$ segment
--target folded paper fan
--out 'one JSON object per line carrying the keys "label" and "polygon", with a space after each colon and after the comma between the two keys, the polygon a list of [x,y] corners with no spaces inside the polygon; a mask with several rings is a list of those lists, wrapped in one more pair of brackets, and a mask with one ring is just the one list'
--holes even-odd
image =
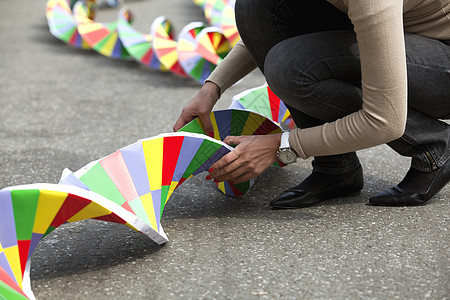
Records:
{"label": "folded paper fan", "polygon": [[[210,134],[206,133],[199,117],[195,119],[184,126],[178,131],[185,132],[189,132],[203,134],[212,136],[217,140],[223,141],[227,136],[256,135],[263,135],[281,133],[282,131],[281,127],[273,121],[262,115],[248,110],[236,109],[225,109],[211,112],[210,116],[214,132]],[[253,180],[242,183],[236,184],[226,181],[217,183],[218,188],[225,194],[231,196],[241,196],[248,192],[253,184]],[[274,166],[282,166],[281,162],[276,162]]]}
{"label": "folded paper fan", "polygon": [[128,11],[126,8],[122,8],[119,13],[117,28],[118,34],[121,41],[129,54],[137,61],[153,69],[163,71],[167,71],[155,55],[153,47],[153,39],[151,34],[142,33],[134,29],[131,25],[128,20]]}
{"label": "folded paper fan", "polygon": [[289,111],[283,101],[272,92],[268,85],[265,85],[247,90],[234,96],[231,103],[230,108],[245,109],[251,110],[259,113],[280,124],[286,125],[287,127],[291,129],[295,128],[295,124],[293,121]]}
{"label": "folded paper fan", "polygon": [[[86,6],[82,1],[78,1],[74,7],[74,14],[77,24],[77,28],[80,34],[89,46],[104,56],[120,59],[128,59],[130,56],[118,36],[117,29],[117,21],[106,23],[98,23],[88,18],[88,11]],[[124,14],[128,17],[128,21],[131,22],[131,13],[128,12]]]}
{"label": "folded paper fan", "polygon": [[34,299],[29,280],[30,259],[39,241],[62,224],[91,218],[95,219],[123,224],[146,235],[161,245],[168,241],[160,223],[164,207],[174,190],[186,180],[206,170],[219,159],[232,150],[230,146],[204,135],[188,133],[170,133],[142,140],[121,149],[101,159],[90,163],[76,172],[65,171],[59,184],[35,184],[10,187],[0,191],[0,299]]}
{"label": "folded paper fan", "polygon": [[[70,0],[48,0],[46,8],[46,16],[48,23],[49,29],[52,35],[68,44],[81,49],[90,49],[90,47],[82,38],[78,31],[76,21],[72,9],[72,5]],[[94,9],[95,1],[86,1],[86,13],[88,19],[92,19],[94,15]]]}
{"label": "folded paper fan", "polygon": [[[219,28],[211,27],[204,28],[203,25],[196,23],[191,23],[191,26],[186,26],[179,35],[177,49],[179,61],[185,72],[198,82],[203,83],[206,78],[208,78],[211,73],[215,68],[229,52],[231,48],[225,37],[221,32]],[[201,29],[200,33],[198,29]]]}
{"label": "folded paper fan", "polygon": [[153,48],[155,53],[157,57],[161,63],[166,69],[171,71],[176,74],[186,77],[189,77],[181,66],[178,60],[177,47],[177,43],[174,39],[173,26],[171,22],[164,16],[160,16],[154,20],[151,26],[150,33],[153,38]]}

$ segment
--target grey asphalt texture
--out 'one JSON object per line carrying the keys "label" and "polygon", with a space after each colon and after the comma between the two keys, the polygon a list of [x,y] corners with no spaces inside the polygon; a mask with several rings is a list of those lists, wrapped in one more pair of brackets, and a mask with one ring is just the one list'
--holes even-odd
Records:
{"label": "grey asphalt texture", "polygon": [[[167,245],[159,246],[145,236],[122,225],[89,220],[63,225],[42,241],[33,255],[31,274],[32,287],[37,299],[449,299],[450,282],[449,257],[449,187],[444,188],[428,205],[420,207],[373,207],[364,205],[369,197],[399,182],[409,168],[409,159],[399,156],[385,145],[358,152],[365,174],[365,186],[360,196],[328,200],[315,207],[293,210],[270,210],[269,201],[282,191],[298,183],[311,172],[311,160],[301,161],[282,169],[271,168],[259,177],[250,192],[241,198],[226,197],[201,175],[187,181],[173,194],[164,211],[162,223],[170,241]],[[143,67],[134,62],[110,59],[95,52],[75,49],[50,35],[45,17],[45,0],[1,1],[0,25],[0,188],[13,185],[41,182],[57,183],[63,169],[77,170],[89,162],[109,154],[140,139],[171,131],[181,109],[200,88],[194,81]],[[202,11],[189,0],[131,0],[124,3],[134,12],[136,29],[146,33],[156,16],[164,15],[173,21],[177,32],[191,21],[204,21]],[[233,95],[264,83],[262,75],[257,70],[223,95],[216,109],[227,108]],[[118,9],[104,8],[98,11],[97,21],[115,21]]]}

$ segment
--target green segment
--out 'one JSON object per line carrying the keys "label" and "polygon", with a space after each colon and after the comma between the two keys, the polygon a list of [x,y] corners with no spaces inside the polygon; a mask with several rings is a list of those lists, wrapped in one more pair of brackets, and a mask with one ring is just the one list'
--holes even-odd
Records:
{"label": "green segment", "polygon": [[202,134],[206,134],[199,122],[199,118],[196,118],[181,128],[178,132],[186,132]]}
{"label": "green segment", "polygon": [[93,191],[122,206],[126,201],[120,192],[109,177],[103,168],[100,163],[96,163],[93,167],[86,172],[80,179],[84,183]]}
{"label": "green segment", "polygon": [[22,295],[12,288],[10,287],[5,283],[1,281],[0,282],[0,300],[28,300],[28,298]]}
{"label": "green segment", "polygon": [[166,185],[161,187],[161,201],[160,212],[160,216],[162,216],[164,207],[166,202],[170,186]]}
{"label": "green segment", "polygon": [[192,174],[207,160],[219,149],[222,147],[221,144],[213,142],[209,140],[204,140],[196,153],[190,163],[183,175],[183,178],[187,178]]}
{"label": "green segment", "polygon": [[240,101],[243,105],[246,108],[257,112],[269,118],[270,119],[272,118],[272,114],[268,99],[268,95],[266,89],[265,90],[261,90],[252,92],[245,96],[240,99]]}
{"label": "green segment", "polygon": [[40,192],[36,189],[32,190],[17,190],[11,191],[11,195],[15,222],[17,238],[19,240],[31,240],[34,223],[39,197]]}
{"label": "green segment", "polygon": [[244,194],[249,190],[250,186],[250,181],[247,181],[245,182],[234,184],[235,187]]}
{"label": "green segment", "polygon": [[56,229],[56,227],[49,226],[49,227],[43,236],[44,237],[51,233],[52,231]]}
{"label": "green segment", "polygon": [[195,79],[199,80],[201,77],[205,62],[201,60],[200,62],[196,64],[194,68],[192,69],[190,73]]}
{"label": "green segment", "polygon": [[[131,208],[136,215],[138,217],[142,220],[148,225],[151,226],[150,220],[149,220],[144,207],[143,206],[140,198],[136,198],[129,202],[128,203]],[[156,230],[158,229],[152,228]]]}
{"label": "green segment", "polygon": [[232,120],[230,128],[230,135],[233,136],[240,136],[247,121],[249,115],[249,111],[236,110],[232,110]]}

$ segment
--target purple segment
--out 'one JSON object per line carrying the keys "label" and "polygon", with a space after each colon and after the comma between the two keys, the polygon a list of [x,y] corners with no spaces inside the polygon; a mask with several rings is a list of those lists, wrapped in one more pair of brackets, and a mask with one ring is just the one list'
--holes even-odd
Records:
{"label": "purple segment", "polygon": [[122,54],[123,48],[122,41],[121,43],[120,39],[117,39],[112,55],[113,58],[122,58]]}
{"label": "purple segment", "polygon": [[30,246],[28,254],[28,259],[30,258],[38,244],[42,238],[44,234],[32,233],[31,241],[30,242]]}
{"label": "purple segment", "polygon": [[161,191],[160,189],[151,192],[154,209],[157,226],[159,229],[161,214],[162,216],[161,205]]}
{"label": "purple segment", "polygon": [[17,283],[16,279],[15,281],[15,276],[8,261],[4,252],[2,253],[0,253],[0,267],[2,267],[11,278]]}
{"label": "purple segment", "polygon": [[221,158],[230,151],[230,150],[225,147],[221,147],[196,170],[193,174],[195,176],[209,169],[211,166],[213,164]]}
{"label": "purple segment", "polygon": [[58,184],[65,185],[75,186],[81,188],[85,190],[90,191],[89,187],[88,187],[72,173],[70,174],[59,182]]}
{"label": "purple segment", "polygon": [[240,101],[235,101],[230,108],[237,109],[245,109],[245,108],[241,103]]}
{"label": "purple segment", "polygon": [[12,246],[16,246],[17,244],[16,228],[15,225],[13,209],[11,195],[11,191],[0,191],[0,242],[3,248],[8,248]]}
{"label": "purple segment", "polygon": [[234,195],[234,193],[231,188],[228,181],[225,181],[224,184],[225,189],[226,193],[226,195]]}
{"label": "purple segment", "polygon": [[178,182],[181,178],[197,152],[203,141],[203,139],[186,136],[183,141],[183,144],[181,148],[177,163],[172,180]]}
{"label": "purple segment", "polygon": [[219,132],[219,133],[221,140],[224,140],[230,133],[231,125],[230,121],[232,120],[232,111],[233,110],[230,109],[226,110],[215,112],[215,118]]}
{"label": "purple segment", "polygon": [[280,102],[279,113],[278,120],[274,120],[280,122],[281,122],[283,117],[284,117],[285,113],[287,109],[287,108],[283,102],[281,100]]}
{"label": "purple segment", "polygon": [[150,193],[150,189],[144,154],[143,149],[141,143],[135,143],[120,150],[121,153],[131,177],[135,186],[139,196],[142,196],[146,194]]}

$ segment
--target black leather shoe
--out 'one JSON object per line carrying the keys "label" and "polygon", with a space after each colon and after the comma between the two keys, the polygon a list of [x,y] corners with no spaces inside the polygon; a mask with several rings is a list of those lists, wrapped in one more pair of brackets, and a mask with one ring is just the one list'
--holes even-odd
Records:
{"label": "black leather shoe", "polygon": [[[426,192],[422,193],[414,191],[409,187],[407,192],[402,186],[402,183],[386,190],[369,199],[368,205],[381,206],[411,206],[424,205],[436,195],[441,189],[447,185],[450,180],[450,159],[444,165],[437,170],[435,170],[432,178],[426,190]],[[420,172],[416,170],[415,175],[416,178],[412,178],[413,175],[409,175],[410,170],[402,182],[408,181],[420,181]]]}
{"label": "black leather shoe", "polygon": [[287,190],[272,200],[270,204],[273,208],[283,209],[292,208],[299,208],[311,206],[327,199],[338,197],[350,196],[359,194],[363,186],[363,176],[362,167],[360,166],[349,173],[338,175],[334,175],[317,172],[314,172],[300,184]]}

